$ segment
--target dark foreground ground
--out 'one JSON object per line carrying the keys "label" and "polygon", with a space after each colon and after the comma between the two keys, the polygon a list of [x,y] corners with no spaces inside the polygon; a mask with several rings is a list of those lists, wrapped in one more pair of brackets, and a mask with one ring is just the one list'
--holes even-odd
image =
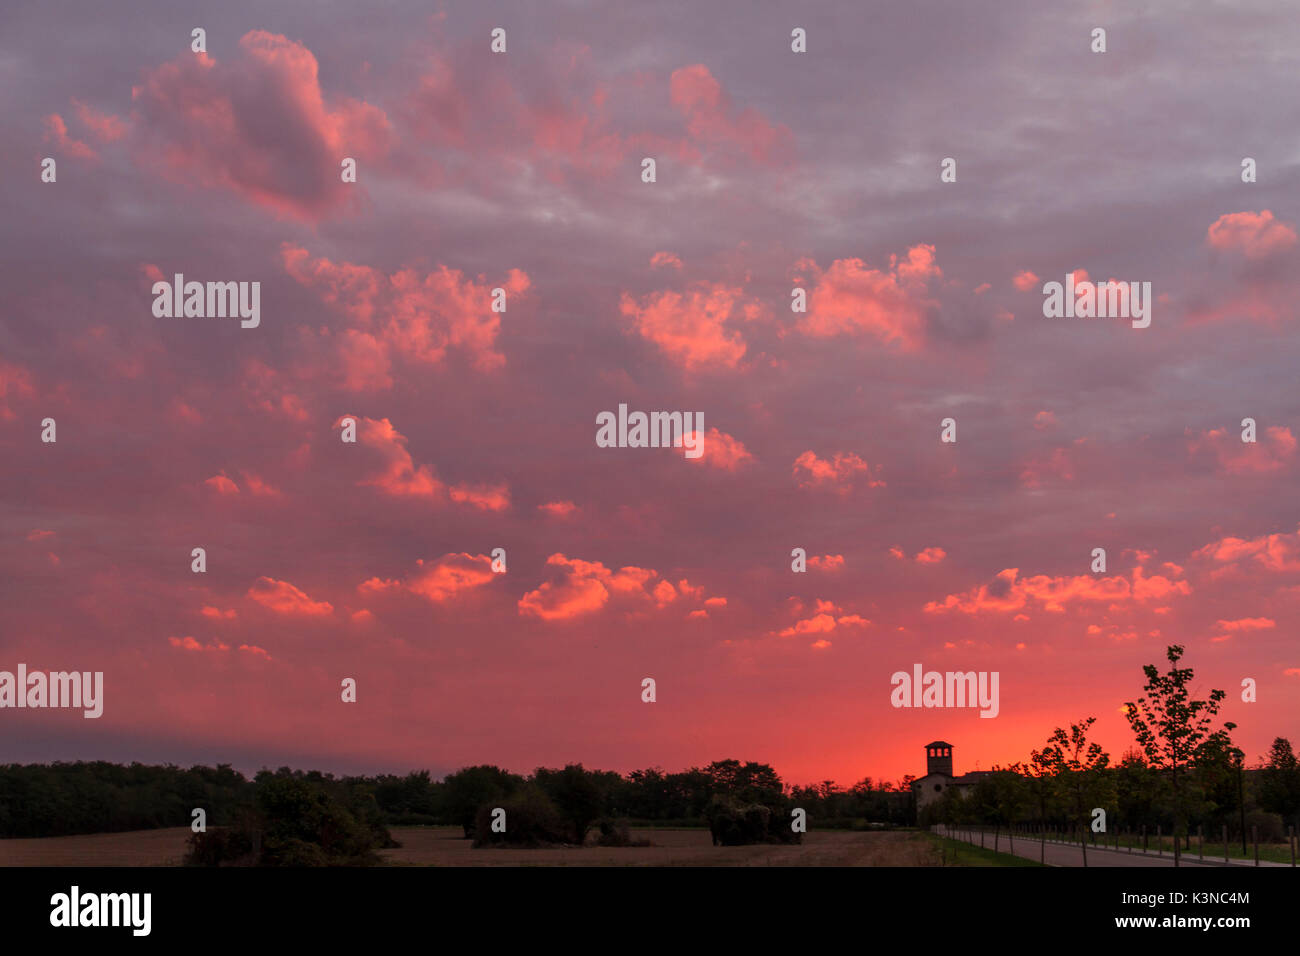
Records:
{"label": "dark foreground ground", "polygon": [[[391,832],[402,847],[380,853],[393,866],[576,866],[916,866],[939,865],[941,857],[937,842],[916,831],[863,832],[815,831],[806,834],[801,845],[785,846],[714,847],[706,829],[632,830],[633,839],[650,839],[650,847],[529,849],[474,849],[458,828],[392,828]],[[187,827],[169,829],[37,839],[0,840],[0,866],[179,866],[190,831]]]}

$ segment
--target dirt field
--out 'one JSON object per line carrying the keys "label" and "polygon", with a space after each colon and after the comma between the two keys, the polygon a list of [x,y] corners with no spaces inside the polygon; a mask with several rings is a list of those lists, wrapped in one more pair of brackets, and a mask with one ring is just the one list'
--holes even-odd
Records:
{"label": "dirt field", "polygon": [[0,866],[163,866],[180,865],[190,831],[188,827],[34,839],[0,839]]}
{"label": "dirt field", "polygon": [[[920,834],[909,832],[876,832],[816,831],[806,834],[800,846],[713,847],[708,830],[632,830],[635,839],[650,839],[652,847],[515,850],[505,849],[474,849],[458,828],[395,828],[391,831],[402,848],[381,851],[388,864],[399,866],[829,866],[923,866],[938,862],[934,849]],[[189,828],[39,839],[0,840],[0,866],[177,866],[184,852]]]}
{"label": "dirt field", "polygon": [[813,866],[928,865],[933,851],[918,834],[903,832],[875,832],[815,831],[804,835],[803,844],[789,846],[714,847],[708,830],[632,830],[634,839],[650,839],[651,847],[517,850],[507,849],[473,849],[456,828],[393,828],[394,838],[403,844],[403,848],[383,851],[385,858],[394,865],[504,866],[519,865],[601,866]]}

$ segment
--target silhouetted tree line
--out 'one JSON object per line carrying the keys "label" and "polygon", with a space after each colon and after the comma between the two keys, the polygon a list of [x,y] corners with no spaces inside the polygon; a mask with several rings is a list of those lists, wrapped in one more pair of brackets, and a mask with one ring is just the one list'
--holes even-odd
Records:
{"label": "silhouetted tree line", "polygon": [[[336,777],[315,771],[263,770],[250,780],[224,763],[215,768],[85,762],[0,766],[0,837],[38,837],[190,826],[194,809],[203,808],[211,836],[199,841],[197,859],[210,861],[316,861],[310,846],[322,847],[325,861],[358,860],[390,842],[386,826],[419,824],[454,825],[483,845],[498,842],[491,829],[491,812],[498,807],[506,811],[511,841],[579,844],[595,829],[598,840],[612,846],[626,841],[632,823],[721,827],[729,839],[786,838],[793,807],[803,808],[812,826],[906,825],[914,820],[908,778],[896,786],[865,780],[845,791],[830,783],[789,787],[769,765],[728,759],[670,774],[654,767],[626,774],[585,769],[580,763],[521,776],[491,765],[466,767],[435,781],[427,770],[397,775]],[[765,808],[767,823],[758,834],[754,820],[765,815],[754,808]]]}

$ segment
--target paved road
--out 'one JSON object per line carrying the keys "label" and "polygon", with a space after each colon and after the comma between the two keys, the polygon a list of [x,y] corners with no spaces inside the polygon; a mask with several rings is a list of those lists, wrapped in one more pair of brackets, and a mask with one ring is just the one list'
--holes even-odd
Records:
{"label": "paved road", "polygon": [[[1089,846],[1087,853],[1087,866],[1151,867],[1171,867],[1175,865],[1172,855],[1145,854]],[[1042,849],[1044,863],[1054,866],[1083,866],[1082,850],[1078,844],[1065,844],[1049,841]],[[1179,866],[1196,867],[1253,866],[1253,860],[1245,861],[1236,860],[1226,865],[1222,859],[1199,861],[1194,850],[1190,855],[1182,855]],[[1014,855],[1036,861],[1040,860],[1040,844],[1038,840],[1016,839],[1014,843]],[[972,841],[966,834],[955,831],[948,832],[942,827],[936,827],[936,832],[980,846],[980,835],[976,832]],[[1012,852],[1008,847],[1005,832],[998,839],[999,852]],[[993,849],[993,834],[985,834],[984,845],[986,849]],[[1260,867],[1288,866],[1280,863],[1260,861]]]}

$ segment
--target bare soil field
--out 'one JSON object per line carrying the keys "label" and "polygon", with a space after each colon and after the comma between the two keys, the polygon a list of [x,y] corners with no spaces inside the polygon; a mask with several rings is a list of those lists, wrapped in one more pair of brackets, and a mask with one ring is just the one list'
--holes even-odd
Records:
{"label": "bare soil field", "polygon": [[[904,831],[878,832],[816,831],[805,834],[803,844],[787,846],[714,847],[706,829],[662,829],[632,830],[633,839],[650,839],[650,847],[526,849],[474,849],[458,827],[395,827],[390,829],[401,848],[380,851],[387,864],[395,866],[924,866],[938,864],[937,850],[919,833]],[[190,831],[182,828],[37,839],[0,840],[0,866],[179,866]]]}
{"label": "bare soil field", "polygon": [[181,864],[191,830],[187,827],[32,839],[0,839],[0,866],[172,866]]}
{"label": "bare soil field", "polygon": [[708,829],[635,829],[630,832],[634,840],[650,839],[651,847],[597,847],[546,849],[474,849],[458,828],[392,828],[393,837],[404,846],[381,853],[391,865],[506,866],[924,866],[939,862],[934,848],[920,833],[901,831],[873,832],[815,831],[804,834],[802,844],[731,847],[714,847]]}

